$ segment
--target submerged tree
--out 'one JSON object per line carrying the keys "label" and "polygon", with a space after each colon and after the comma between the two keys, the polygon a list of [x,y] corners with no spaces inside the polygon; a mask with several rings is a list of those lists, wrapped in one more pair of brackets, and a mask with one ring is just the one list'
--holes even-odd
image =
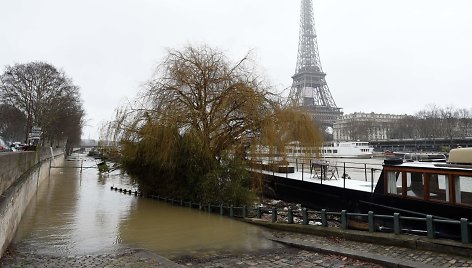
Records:
{"label": "submerged tree", "polygon": [[[235,63],[230,62],[221,51],[205,46],[201,47],[188,46],[182,50],[171,50],[158,68],[155,75],[141,94],[136,104],[126,109],[119,110],[109,132],[116,139],[121,139],[124,146],[123,159],[126,168],[149,186],[151,191],[204,201],[242,203],[247,201],[251,196],[249,179],[245,166],[245,153],[254,141],[261,142],[266,146],[272,146],[295,139],[302,139],[304,143],[316,144],[320,136],[313,134],[316,129],[314,124],[297,127],[297,119],[289,123],[280,115],[289,113],[282,109],[268,88],[248,64],[250,60],[248,56]],[[298,118],[298,114],[292,110],[292,118]],[[304,131],[309,134],[299,134]]]}

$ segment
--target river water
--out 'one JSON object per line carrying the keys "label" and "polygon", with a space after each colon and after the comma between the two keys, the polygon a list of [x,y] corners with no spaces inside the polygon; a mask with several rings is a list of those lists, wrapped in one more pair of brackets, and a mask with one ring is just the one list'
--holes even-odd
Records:
{"label": "river water", "polygon": [[[51,176],[41,184],[26,211],[16,233],[13,243],[16,250],[45,255],[62,256],[112,253],[128,247],[150,250],[162,256],[170,258],[186,255],[205,255],[221,252],[242,252],[275,247],[273,243],[265,239],[266,232],[259,227],[194,209],[184,208],[153,200],[137,197],[110,190],[111,185],[134,190],[136,186],[128,176],[117,171],[101,176],[96,169],[84,169],[82,173],[75,167],[80,166],[80,161],[70,161],[56,159],[54,165],[64,167],[51,169]],[[95,160],[75,155],[84,159],[83,166],[95,166]]]}

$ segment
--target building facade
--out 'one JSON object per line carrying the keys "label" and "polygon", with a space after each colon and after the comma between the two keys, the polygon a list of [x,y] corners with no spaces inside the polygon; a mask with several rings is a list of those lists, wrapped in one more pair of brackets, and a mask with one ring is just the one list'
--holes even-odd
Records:
{"label": "building facade", "polygon": [[346,114],[338,118],[333,125],[333,140],[338,141],[357,141],[355,140],[365,141],[386,140],[391,138],[398,121],[407,115],[382,114],[357,112],[350,114]]}

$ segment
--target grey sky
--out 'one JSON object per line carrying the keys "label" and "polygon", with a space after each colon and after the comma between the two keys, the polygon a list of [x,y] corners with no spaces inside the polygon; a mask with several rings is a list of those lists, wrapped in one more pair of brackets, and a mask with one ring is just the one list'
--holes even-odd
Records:
{"label": "grey sky", "polygon": [[[292,0],[127,0],[120,1],[102,0],[68,1],[64,0],[0,0],[0,67],[32,61],[46,61],[62,69],[79,85],[89,121],[83,137],[97,138],[100,123],[111,118],[116,107],[135,96],[140,87],[151,75],[154,68],[166,53],[166,48],[180,48],[187,44],[207,44],[225,51],[234,60],[243,56],[250,50],[254,51],[258,66],[268,80],[279,90],[289,87],[295,69],[298,39],[300,2]],[[381,113],[412,114],[431,103],[443,106],[450,105],[470,109],[472,93],[472,0],[399,0],[391,1],[369,0],[314,0],[315,20],[321,59],[331,92],[338,106],[344,108],[345,113],[360,111]]]}

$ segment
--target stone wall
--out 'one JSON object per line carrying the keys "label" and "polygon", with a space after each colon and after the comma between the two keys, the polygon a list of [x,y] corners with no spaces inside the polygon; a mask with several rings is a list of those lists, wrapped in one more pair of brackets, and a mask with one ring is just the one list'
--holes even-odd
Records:
{"label": "stone wall", "polygon": [[[35,152],[26,152],[0,153],[0,259],[13,238],[21,218],[31,199],[35,193],[38,186],[49,174],[49,161],[46,161],[51,158],[51,149],[46,149]],[[58,156],[63,154],[61,149],[54,149],[53,155]]]}

